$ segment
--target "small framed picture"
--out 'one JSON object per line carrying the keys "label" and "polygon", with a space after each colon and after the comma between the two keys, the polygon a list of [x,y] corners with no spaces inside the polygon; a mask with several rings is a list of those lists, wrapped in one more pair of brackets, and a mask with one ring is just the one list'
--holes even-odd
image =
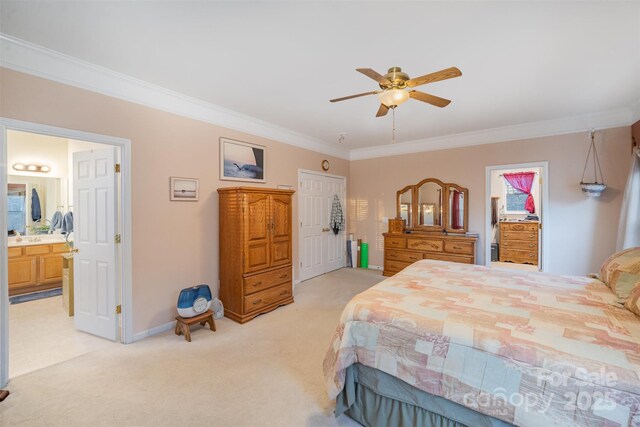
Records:
{"label": "small framed picture", "polygon": [[199,197],[199,180],[191,178],[170,177],[170,201],[198,201]]}
{"label": "small framed picture", "polygon": [[260,145],[243,142],[225,138],[220,138],[220,180],[242,181],[264,183],[266,182],[266,173],[265,169],[266,161],[266,147]]}

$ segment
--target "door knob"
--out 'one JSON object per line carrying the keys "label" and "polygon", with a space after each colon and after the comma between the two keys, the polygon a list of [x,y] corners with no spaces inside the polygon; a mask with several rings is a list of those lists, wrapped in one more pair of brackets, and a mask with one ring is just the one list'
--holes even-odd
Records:
{"label": "door knob", "polygon": [[76,249],[71,249],[70,252],[74,253],[78,253],[79,251],[79,249],[75,248]]}

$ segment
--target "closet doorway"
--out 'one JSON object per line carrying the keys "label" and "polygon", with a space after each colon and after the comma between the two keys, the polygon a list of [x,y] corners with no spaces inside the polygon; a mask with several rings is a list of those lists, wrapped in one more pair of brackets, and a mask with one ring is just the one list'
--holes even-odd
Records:
{"label": "closet doorway", "polygon": [[548,241],[545,224],[548,220],[548,162],[490,166],[486,168],[486,197],[485,264],[494,268],[513,269],[528,271],[544,271],[547,253],[546,246]]}
{"label": "closet doorway", "polygon": [[[299,251],[300,257],[299,272],[299,280],[303,281],[322,274],[344,267],[346,260],[346,177],[320,173],[311,171],[299,170],[298,175],[299,186],[298,191],[299,227]],[[330,227],[332,210],[336,196],[344,216],[345,224],[345,230],[341,230],[336,234]]]}
{"label": "closet doorway", "polygon": [[[0,205],[7,213],[0,221],[0,226],[9,230],[9,237],[0,244],[0,261],[3,266],[0,276],[0,305],[2,325],[0,329],[0,384],[5,385],[9,378],[67,360],[90,351],[99,351],[112,341],[132,342],[131,300],[130,213],[130,174],[124,172],[130,169],[130,141],[116,138],[14,120],[0,119],[0,164],[5,172],[0,177],[0,185],[10,189],[0,195]],[[22,181],[27,191],[11,191]]]}

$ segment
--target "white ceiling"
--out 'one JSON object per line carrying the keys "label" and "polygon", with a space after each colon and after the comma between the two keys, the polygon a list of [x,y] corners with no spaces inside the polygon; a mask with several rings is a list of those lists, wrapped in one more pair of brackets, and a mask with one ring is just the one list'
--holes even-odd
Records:
{"label": "white ceiling", "polygon": [[411,99],[396,110],[397,142],[404,143],[455,134],[624,109],[636,112],[640,101],[640,2],[328,2],[216,2],[212,1],[126,2],[1,1],[0,6],[0,31],[5,34],[299,133],[335,146],[340,133],[348,133],[344,149],[383,146],[391,142],[391,116],[375,118],[379,103],[375,95],[332,104],[328,99],[377,89],[377,84],[354,70],[360,67],[372,68],[384,75],[387,68],[397,65],[413,77],[456,65],[464,76],[420,87],[419,89],[454,101],[443,110]]}

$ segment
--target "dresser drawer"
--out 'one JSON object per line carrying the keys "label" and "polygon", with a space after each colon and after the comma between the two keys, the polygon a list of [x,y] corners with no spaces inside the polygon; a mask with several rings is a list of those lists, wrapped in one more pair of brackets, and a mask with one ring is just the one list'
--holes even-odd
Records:
{"label": "dresser drawer", "polygon": [[387,250],[385,254],[386,259],[393,261],[400,261],[412,263],[423,259],[422,253],[418,252],[414,252],[398,250]]}
{"label": "dresser drawer", "polygon": [[406,262],[386,259],[384,262],[384,270],[387,271],[393,272],[395,273],[400,271],[412,264],[411,262]]}
{"label": "dresser drawer", "polygon": [[244,278],[244,294],[247,295],[269,288],[275,285],[287,282],[291,282],[292,276],[292,272],[291,267],[287,267],[276,270],[265,273],[259,274]]}
{"label": "dresser drawer", "polygon": [[33,255],[48,254],[49,252],[49,245],[35,245],[33,246],[26,246],[24,247],[25,251],[25,255],[30,256],[28,255]]}
{"label": "dresser drawer", "polygon": [[510,261],[516,263],[529,263],[537,265],[538,261],[538,251],[531,251],[511,249],[500,249],[500,262]]}
{"label": "dresser drawer", "polygon": [[501,223],[501,229],[504,229],[506,231],[536,231],[539,227],[539,223]]}
{"label": "dresser drawer", "polygon": [[443,241],[441,240],[412,238],[407,240],[407,248],[411,249],[427,251],[442,252],[443,250]]}
{"label": "dresser drawer", "polygon": [[502,233],[500,239],[504,241],[505,240],[514,240],[529,241],[533,241],[537,242],[538,238],[538,234],[537,231],[531,232],[509,231],[500,232]]}
{"label": "dresser drawer", "polygon": [[515,240],[501,240],[501,249],[517,249],[537,252],[538,246],[537,238],[535,241]]}
{"label": "dresser drawer", "polygon": [[450,253],[468,255],[474,255],[474,244],[467,242],[453,242],[445,241],[444,246],[445,252]]}
{"label": "dresser drawer", "polygon": [[22,247],[9,247],[8,250],[8,258],[11,258],[18,257],[22,256]]}
{"label": "dresser drawer", "polygon": [[406,238],[400,237],[385,237],[385,247],[390,248],[396,248],[401,249],[406,248]]}
{"label": "dresser drawer", "polygon": [[469,264],[474,264],[474,257],[472,256],[457,255],[449,254],[429,253],[425,255],[425,259],[429,259],[443,261],[462,263]]}
{"label": "dresser drawer", "polygon": [[291,282],[287,282],[273,287],[266,290],[249,295],[244,297],[244,312],[248,313],[256,311],[289,298],[292,296],[292,289]]}

